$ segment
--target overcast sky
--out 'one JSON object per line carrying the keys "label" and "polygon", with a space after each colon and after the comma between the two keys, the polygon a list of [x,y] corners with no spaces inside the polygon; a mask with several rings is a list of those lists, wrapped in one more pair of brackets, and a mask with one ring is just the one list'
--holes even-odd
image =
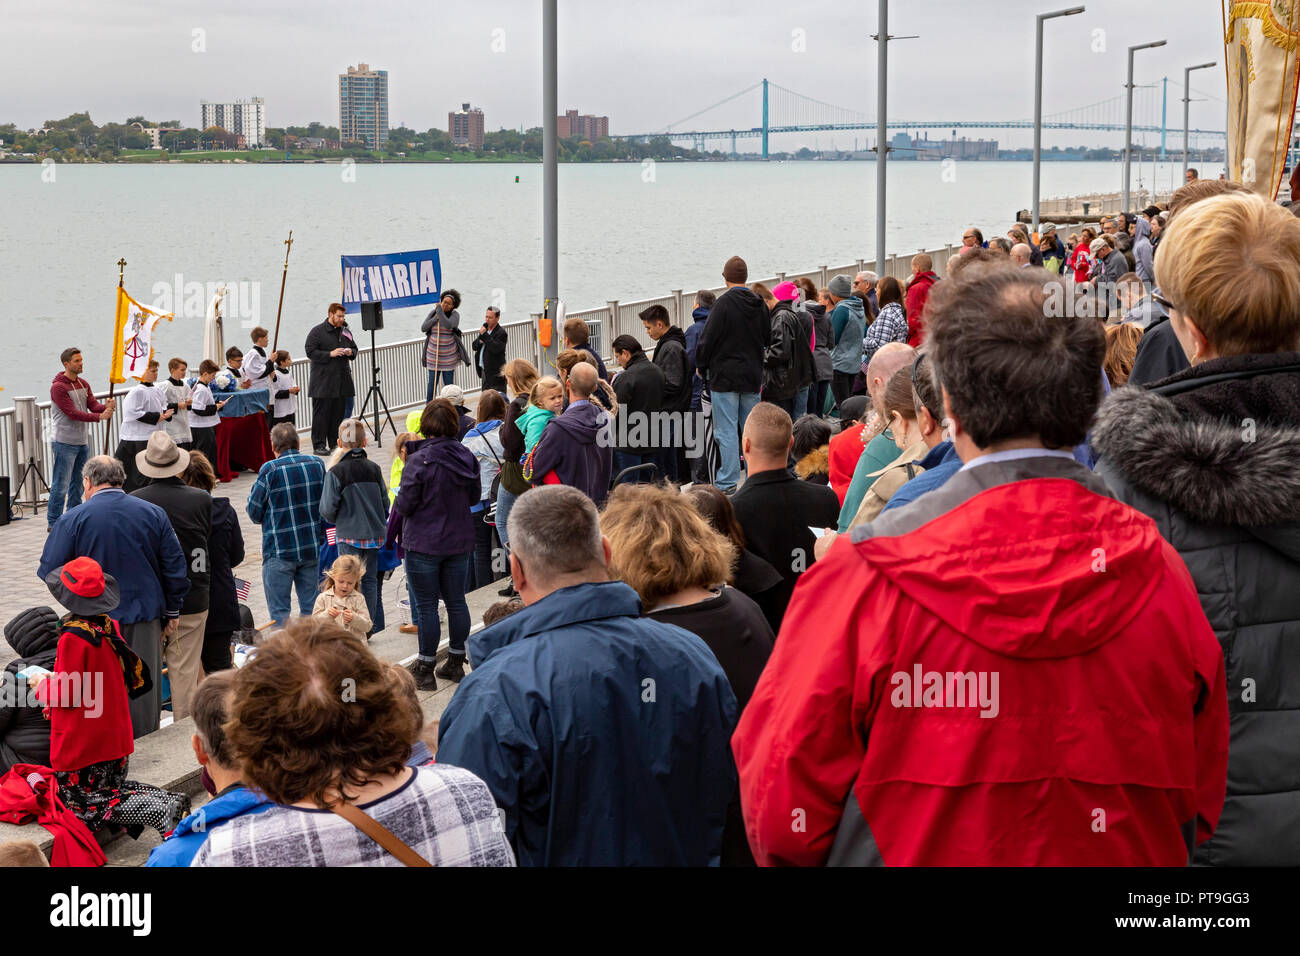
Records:
{"label": "overcast sky", "polygon": [[[199,101],[264,97],[268,126],[338,122],[337,75],[361,61],[389,72],[391,125],[446,128],[447,112],[466,100],[484,109],[488,129],[540,124],[540,3],[535,0],[294,0],[0,0],[0,120],[28,128],[85,109],[98,124],[135,115],[199,125]],[[876,95],[876,0],[806,0],[800,3],[746,0],[560,1],[559,104],[609,116],[611,134],[657,131],[766,77],[776,84],[833,104],[874,114]],[[1028,118],[1032,115],[1034,14],[1068,5],[1060,0],[892,0],[890,33],[921,36],[890,46],[891,117],[927,120]],[[1169,76],[1169,126],[1181,128],[1182,67],[1224,58],[1219,0],[1086,0],[1086,13],[1047,23],[1045,113],[1081,106],[1124,93],[1127,45],[1167,38],[1168,47],[1137,53],[1139,85]],[[687,124],[685,128],[749,128],[760,123],[760,93],[754,91]],[[1193,87],[1219,98],[1192,104],[1192,127],[1223,128],[1224,75],[1221,68],[1194,73]],[[195,53],[197,29],[205,51]]]}

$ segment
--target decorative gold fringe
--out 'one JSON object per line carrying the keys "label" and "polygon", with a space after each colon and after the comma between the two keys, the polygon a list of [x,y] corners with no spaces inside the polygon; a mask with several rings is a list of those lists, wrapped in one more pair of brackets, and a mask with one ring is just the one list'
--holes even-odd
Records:
{"label": "decorative gold fringe", "polygon": [[1252,19],[1259,20],[1263,34],[1277,46],[1289,52],[1295,52],[1300,41],[1300,32],[1295,30],[1295,8],[1296,0],[1277,0],[1288,3],[1291,22],[1285,25],[1279,22],[1274,11],[1274,3],[1251,0],[1251,2],[1234,2],[1228,14],[1228,23],[1225,38],[1225,46],[1233,41],[1237,19]]}

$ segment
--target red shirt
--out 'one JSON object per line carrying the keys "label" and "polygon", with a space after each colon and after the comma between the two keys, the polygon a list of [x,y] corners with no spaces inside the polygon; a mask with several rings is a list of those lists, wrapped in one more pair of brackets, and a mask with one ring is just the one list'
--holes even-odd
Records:
{"label": "red shirt", "polygon": [[859,459],[864,450],[860,437],[864,422],[858,422],[831,438],[829,458],[829,483],[836,494],[842,507]]}

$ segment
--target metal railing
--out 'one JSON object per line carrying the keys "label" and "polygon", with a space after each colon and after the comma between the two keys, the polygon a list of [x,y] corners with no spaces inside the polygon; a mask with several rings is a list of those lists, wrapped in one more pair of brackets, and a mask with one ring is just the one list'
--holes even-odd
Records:
{"label": "metal railing", "polygon": [[[1115,214],[1125,211],[1122,207],[1122,193],[1096,193],[1084,195],[1041,200],[1039,204],[1039,221],[1054,216],[1098,216]],[[1130,199],[1130,211],[1142,209],[1152,204],[1168,203],[1172,196],[1172,192],[1166,191],[1153,193],[1144,188],[1132,191]]]}
{"label": "metal railing", "polygon": [[[646,335],[638,314],[653,303],[666,307],[674,325],[685,328],[691,324],[695,291],[672,290],[668,295],[626,302],[610,301],[604,307],[567,312],[566,318],[581,318],[589,325],[591,347],[608,363],[612,361],[609,344],[621,334],[633,335],[649,351],[653,343]],[[376,346],[373,354],[379,369],[381,390],[400,432],[405,418],[398,413],[425,404],[429,373],[423,368],[424,337]],[[48,485],[53,474],[51,401],[34,402],[36,438],[19,443],[16,407],[0,410],[0,473],[15,483],[26,465],[28,448],[32,448],[41,479]],[[530,319],[502,323],[508,334],[506,361],[522,357],[543,370],[542,354],[535,332],[541,313],[533,313]],[[782,281],[807,277],[822,289],[837,275],[852,276],[861,271],[874,271],[875,261],[860,259],[853,263],[756,279],[771,288]],[[119,400],[112,418],[87,425],[91,454],[113,451],[117,444],[125,390],[114,392]],[[301,388],[295,422],[300,432],[311,428],[310,362],[302,357],[292,363],[293,376]],[[371,384],[372,349],[363,346],[352,366],[356,395],[353,414],[358,414]],[[33,474],[11,491],[16,503],[30,507],[43,497],[41,484]],[[481,387],[473,365],[457,367],[453,380],[468,395],[475,395]],[[888,257],[885,273],[904,281],[910,274],[911,253]],[[940,249],[924,250],[932,259],[934,270],[942,275],[956,248],[952,244]],[[103,390],[95,395],[101,402],[110,394]],[[717,296],[725,292],[725,286],[711,289]],[[18,404],[35,399],[16,398]]]}

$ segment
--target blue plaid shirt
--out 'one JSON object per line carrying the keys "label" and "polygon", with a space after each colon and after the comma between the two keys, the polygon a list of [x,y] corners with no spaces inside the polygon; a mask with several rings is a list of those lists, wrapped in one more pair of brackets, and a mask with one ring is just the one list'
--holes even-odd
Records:
{"label": "blue plaid shirt", "polygon": [[250,519],[263,527],[263,556],[295,561],[317,560],[323,541],[323,525],[319,511],[325,473],[324,465],[318,457],[290,450],[262,466],[248,498],[246,509]]}

